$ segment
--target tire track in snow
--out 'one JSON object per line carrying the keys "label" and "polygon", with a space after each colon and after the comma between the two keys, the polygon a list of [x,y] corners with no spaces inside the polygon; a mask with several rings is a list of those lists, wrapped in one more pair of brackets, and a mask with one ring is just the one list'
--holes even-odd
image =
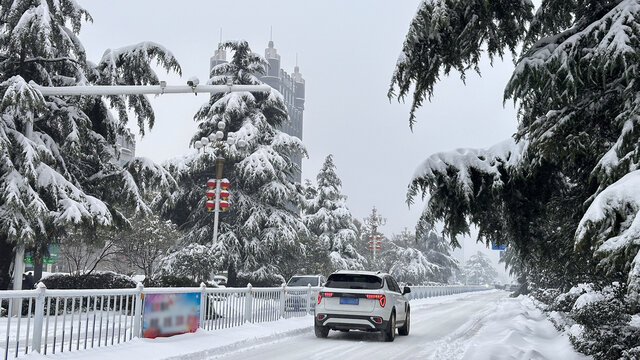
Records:
{"label": "tire track in snow", "polygon": [[460,325],[455,331],[445,338],[434,342],[421,353],[422,357],[437,360],[442,360],[461,359],[470,345],[469,340],[475,336],[485,324],[486,319],[491,315],[495,313],[496,309],[499,307],[499,303],[490,303],[480,312],[475,314],[466,322]]}

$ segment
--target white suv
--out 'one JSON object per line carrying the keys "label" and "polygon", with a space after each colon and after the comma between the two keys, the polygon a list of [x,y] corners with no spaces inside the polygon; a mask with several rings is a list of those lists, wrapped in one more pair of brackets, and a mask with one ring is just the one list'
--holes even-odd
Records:
{"label": "white suv", "polygon": [[330,330],[349,331],[347,330],[381,331],[385,341],[393,341],[395,337],[396,327],[400,335],[408,335],[410,327],[410,307],[409,302],[404,295],[410,292],[410,288],[405,286],[402,291],[391,275],[378,272],[341,270],[333,273],[329,276],[325,285],[319,292],[315,309],[315,333],[317,337],[326,338]]}

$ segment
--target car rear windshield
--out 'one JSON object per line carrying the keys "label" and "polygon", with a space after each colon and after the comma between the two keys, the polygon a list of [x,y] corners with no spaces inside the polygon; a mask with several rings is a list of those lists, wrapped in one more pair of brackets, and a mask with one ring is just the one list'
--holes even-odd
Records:
{"label": "car rear windshield", "polygon": [[371,275],[355,274],[333,274],[329,276],[329,277],[325,286],[332,288],[357,289],[378,289],[382,288],[382,279],[376,276]]}
{"label": "car rear windshield", "polygon": [[297,276],[291,278],[288,283],[287,286],[308,286],[309,283],[312,286],[318,286],[318,277],[297,277]]}

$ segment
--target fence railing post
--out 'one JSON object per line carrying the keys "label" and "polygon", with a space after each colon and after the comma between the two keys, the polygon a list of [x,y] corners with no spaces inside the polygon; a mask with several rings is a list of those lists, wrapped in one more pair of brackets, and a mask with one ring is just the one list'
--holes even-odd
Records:
{"label": "fence railing post", "polygon": [[43,282],[39,282],[36,287],[36,291],[34,319],[32,341],[31,347],[32,351],[41,352],[41,348],[42,332],[44,312],[44,307],[46,291],[46,286]]}
{"label": "fence railing post", "polygon": [[245,301],[245,312],[244,316],[245,322],[253,322],[252,319],[252,309],[253,305],[252,302],[253,296],[252,285],[249,283],[247,286],[247,293]]}
{"label": "fence railing post", "polygon": [[286,287],[286,283],[282,283],[282,288],[280,300],[280,317],[283,318],[285,317],[285,312],[286,294],[287,292]]}
{"label": "fence railing post", "polygon": [[308,284],[308,288],[306,300],[306,314],[309,314],[310,312],[311,294],[311,286],[312,285]]}
{"label": "fence railing post", "polygon": [[144,286],[139,282],[136,288],[137,292],[134,311],[134,313],[133,336],[141,338],[142,309],[143,305],[143,296],[144,298],[143,292]]}
{"label": "fence railing post", "polygon": [[204,329],[204,325],[207,319],[206,318],[206,313],[208,298],[206,291],[206,286],[204,282],[201,282],[200,285],[200,312],[199,327]]}

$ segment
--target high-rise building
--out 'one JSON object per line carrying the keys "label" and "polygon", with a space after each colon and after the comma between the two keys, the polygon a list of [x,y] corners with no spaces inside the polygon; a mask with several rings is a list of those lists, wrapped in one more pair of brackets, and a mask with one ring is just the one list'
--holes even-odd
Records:
{"label": "high-rise building", "polygon": [[129,161],[135,159],[135,152],[136,144],[134,138],[128,139],[126,137],[118,135],[116,138],[116,145],[120,151],[119,163],[121,167],[122,166]]}
{"label": "high-rise building", "polygon": [[[269,65],[266,74],[260,76],[260,80],[277,90],[283,95],[290,119],[290,123],[285,123],[280,126],[280,130],[290,135],[295,136],[302,140],[303,128],[303,116],[305,97],[305,81],[296,63],[293,74],[289,74],[281,68],[281,60],[272,40],[270,40],[268,46],[265,50],[265,58]],[[215,50],[214,55],[210,60],[210,69],[219,64],[227,62],[226,57],[226,51],[220,48]],[[296,154],[292,156],[292,161],[298,165],[298,169],[293,175],[293,180],[301,184],[302,155]]]}

